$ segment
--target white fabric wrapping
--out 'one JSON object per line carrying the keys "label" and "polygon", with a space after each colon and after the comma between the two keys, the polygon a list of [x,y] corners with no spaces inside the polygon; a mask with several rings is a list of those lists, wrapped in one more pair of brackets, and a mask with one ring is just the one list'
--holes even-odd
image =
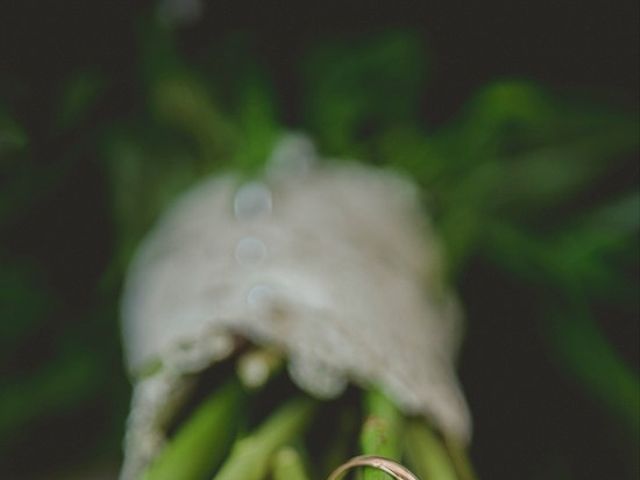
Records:
{"label": "white fabric wrapping", "polygon": [[278,145],[263,180],[245,184],[232,175],[209,179],[194,187],[175,203],[141,245],[127,278],[122,311],[126,355],[131,372],[135,375],[150,363],[161,361],[162,367],[154,374],[137,382],[129,421],[124,478],[132,478],[162,445],[162,412],[185,391],[184,373],[198,371],[230,353],[229,333],[240,334],[256,343],[274,346],[286,353],[291,377],[298,386],[312,395],[323,398],[337,396],[348,382],[380,387],[408,413],[424,415],[450,435],[465,443],[470,435],[470,418],[454,372],[454,359],[459,341],[460,321],[457,304],[442,282],[438,248],[412,183],[392,173],[352,163],[315,162],[315,153],[307,137],[289,134]]}

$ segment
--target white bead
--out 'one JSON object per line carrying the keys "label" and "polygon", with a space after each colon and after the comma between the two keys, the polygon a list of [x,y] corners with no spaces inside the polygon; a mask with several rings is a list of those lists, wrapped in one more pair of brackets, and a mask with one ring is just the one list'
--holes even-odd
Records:
{"label": "white bead", "polygon": [[272,288],[266,285],[259,284],[252,287],[247,294],[246,301],[251,307],[255,307],[259,308],[265,306],[271,297],[273,293]]}

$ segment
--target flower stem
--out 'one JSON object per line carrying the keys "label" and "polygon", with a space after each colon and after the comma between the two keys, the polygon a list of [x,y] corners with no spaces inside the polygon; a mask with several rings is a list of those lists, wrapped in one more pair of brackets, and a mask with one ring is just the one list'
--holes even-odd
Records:
{"label": "flower stem", "polygon": [[299,398],[291,401],[282,407],[268,419],[253,433],[237,442],[229,456],[214,479],[219,480],[261,480],[269,473],[269,464],[277,450],[299,435],[307,424],[314,410],[315,404],[310,398]]}
{"label": "flower stem", "polygon": [[142,477],[145,480],[174,480],[178,478],[185,480],[199,480],[211,473],[218,467],[230,449],[237,432],[245,397],[240,384],[234,379],[218,390],[201,405],[169,442],[158,457],[151,465]]}
{"label": "flower stem", "polygon": [[451,458],[458,474],[459,480],[477,480],[477,476],[470,461],[465,447],[453,440],[447,438],[445,441]]}
{"label": "flower stem", "polygon": [[408,460],[412,468],[419,478],[431,480],[459,480],[464,477],[459,477],[457,473],[451,458],[442,439],[433,432],[423,420],[417,420],[410,422],[406,430],[406,443],[405,447]]}
{"label": "flower stem", "polygon": [[274,457],[273,462],[272,474],[273,480],[310,480],[306,473],[302,459],[296,449],[290,446],[286,446],[279,450]]}
{"label": "flower stem", "polygon": [[[364,402],[366,417],[360,435],[360,445],[363,454],[380,456],[399,461],[402,455],[402,442],[401,442],[404,419],[402,415],[391,400],[378,391],[372,390],[365,392]],[[379,471],[366,469],[363,473],[362,480],[384,480],[388,478],[385,473]]]}

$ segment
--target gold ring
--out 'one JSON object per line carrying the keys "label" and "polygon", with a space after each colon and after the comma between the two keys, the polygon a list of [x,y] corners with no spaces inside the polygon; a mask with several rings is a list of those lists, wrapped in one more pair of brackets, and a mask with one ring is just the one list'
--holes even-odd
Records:
{"label": "gold ring", "polygon": [[419,480],[413,473],[403,466],[387,458],[375,456],[359,456],[353,458],[339,467],[331,473],[328,480],[340,480],[351,468],[366,467],[371,467],[382,471],[397,480]]}

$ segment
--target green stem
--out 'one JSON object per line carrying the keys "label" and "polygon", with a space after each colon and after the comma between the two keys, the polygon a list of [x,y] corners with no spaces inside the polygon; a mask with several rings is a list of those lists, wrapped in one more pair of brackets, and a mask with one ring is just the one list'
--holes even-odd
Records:
{"label": "green stem", "polygon": [[286,404],[262,424],[259,429],[248,436],[238,441],[221,469],[213,479],[218,480],[261,480],[268,474],[269,464],[276,451],[300,434],[310,419],[315,406],[312,400],[305,398],[298,398]]}
{"label": "green stem", "polygon": [[320,463],[320,478],[324,478],[330,474],[335,468],[352,455],[352,446],[351,440],[357,436],[357,433],[360,428],[360,420],[357,415],[356,410],[353,405],[348,405],[344,408],[340,409],[339,415],[335,422],[335,430],[328,441],[326,445],[322,450],[322,459]]}
{"label": "green stem", "polygon": [[457,472],[460,480],[477,480],[478,478],[474,470],[465,447],[452,439],[446,438],[445,441],[449,454]]}
{"label": "green stem", "polygon": [[174,480],[178,478],[185,480],[199,480],[206,477],[218,467],[230,449],[237,432],[241,409],[244,404],[244,391],[235,379],[218,390],[198,408],[177,433],[169,442],[156,460],[143,475],[143,480]]}
{"label": "green stem", "polygon": [[289,445],[280,449],[274,456],[272,474],[273,480],[309,480],[309,476],[306,474],[303,462],[297,450]]}
{"label": "green stem", "polygon": [[[378,391],[366,391],[364,399],[366,416],[360,435],[360,445],[363,454],[380,456],[400,461],[402,454],[402,445],[401,440],[404,420],[402,415],[391,400]],[[375,470],[365,469],[363,473],[363,480],[384,480],[388,478],[385,473]]]}
{"label": "green stem", "polygon": [[458,480],[461,478],[457,474],[451,459],[441,438],[434,433],[426,424],[424,421],[414,421],[408,425],[405,436],[406,442],[405,448],[409,463],[419,478],[426,480]]}

